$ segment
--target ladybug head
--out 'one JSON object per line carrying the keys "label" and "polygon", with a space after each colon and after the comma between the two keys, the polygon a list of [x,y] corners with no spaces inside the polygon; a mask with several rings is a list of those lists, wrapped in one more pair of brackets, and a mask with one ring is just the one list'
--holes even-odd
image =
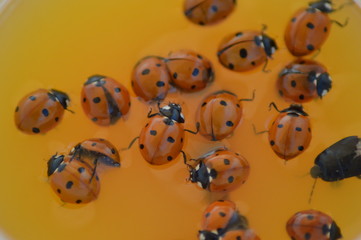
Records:
{"label": "ladybug head", "polygon": [[309,3],[309,6],[311,10],[314,9],[316,9],[322,12],[327,13],[333,12],[334,10],[332,6],[332,2],[329,0],[319,0],[321,1],[313,2]]}
{"label": "ladybug head", "polygon": [[199,231],[199,235],[198,236],[200,240],[218,240],[220,239],[218,233],[215,231],[213,232],[205,230],[201,230],[203,231]]}
{"label": "ladybug head", "polygon": [[342,238],[342,237],[341,231],[337,224],[333,221],[329,230],[330,232],[330,240],[336,240]]}
{"label": "ladybug head", "polygon": [[290,107],[285,109],[281,111],[282,113],[285,112],[289,115],[295,116],[296,117],[301,115],[305,116],[309,116],[308,115],[303,109],[302,105],[298,104],[291,104]]}
{"label": "ladybug head", "polygon": [[180,105],[178,104],[173,103],[169,103],[169,104],[160,108],[160,114],[166,117],[171,120],[175,121],[179,123],[184,123],[184,117],[182,113],[182,109]]}
{"label": "ladybug head", "polygon": [[278,47],[274,39],[271,38],[267,35],[263,33],[261,34],[263,35],[256,36],[254,40],[255,40],[256,45],[261,46],[265,51],[267,56],[271,58],[272,56],[278,48]]}
{"label": "ladybug head", "polygon": [[207,168],[205,164],[201,161],[196,167],[191,169],[190,172],[190,178],[191,182],[199,184],[198,185],[198,186],[204,189],[208,189],[210,184],[215,177],[216,179],[217,173],[214,169],[211,169]]}
{"label": "ladybug head", "polygon": [[92,75],[94,76],[90,76],[86,82],[85,81],[84,85],[95,84],[100,84],[100,85],[104,84],[104,80],[103,82],[102,80],[107,77],[100,75]]}
{"label": "ladybug head", "polygon": [[332,80],[329,74],[325,72],[326,73],[318,74],[314,74],[314,77],[310,77],[312,72],[311,72],[309,76],[309,80],[315,79],[313,82],[315,83],[317,91],[318,96],[321,98],[327,94],[332,87]]}
{"label": "ladybug head", "polygon": [[53,89],[51,89],[48,95],[53,99],[59,102],[63,107],[66,110],[69,105],[70,101],[70,99],[66,93]]}
{"label": "ladybug head", "polygon": [[48,166],[48,170],[47,172],[48,176],[52,175],[54,172],[59,166],[63,161],[64,159],[64,155],[60,155],[54,154],[56,155],[53,155],[50,159],[47,164]]}

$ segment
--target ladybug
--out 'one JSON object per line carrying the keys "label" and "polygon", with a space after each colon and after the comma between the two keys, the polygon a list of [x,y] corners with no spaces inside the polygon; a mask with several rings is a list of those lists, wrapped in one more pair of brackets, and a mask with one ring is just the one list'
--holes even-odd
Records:
{"label": "ladybug", "polygon": [[332,80],[325,67],[319,63],[311,60],[297,59],[291,63],[286,66],[281,72],[278,79],[277,83],[280,95],[284,98],[289,101],[300,103],[308,102],[318,97],[321,98],[325,96],[329,92],[332,87]]}
{"label": "ladybug", "polygon": [[330,182],[338,181],[346,178],[353,177],[359,177],[361,174],[361,158],[360,154],[361,150],[361,139],[356,136],[350,136],[340,140],[327,148],[317,156],[315,160],[315,164],[310,173],[313,178],[320,178],[325,181]]}
{"label": "ladybug", "polygon": [[[53,155],[48,162],[48,174],[49,180],[51,187],[54,191],[60,198],[63,202],[76,204],[87,203],[92,201],[96,199],[100,191],[100,186],[99,179],[93,168],[91,166],[84,162],[79,161],[75,159],[71,161],[72,157],[69,155]],[[93,180],[93,176],[95,176],[95,180]]]}
{"label": "ladybug", "polygon": [[114,124],[123,116],[127,114],[131,105],[129,93],[127,89],[124,86],[113,79],[103,76],[99,75],[95,75],[88,78],[88,80],[84,83],[81,94],[81,100],[83,109],[86,115],[95,123],[102,126],[106,126]]}
{"label": "ladybug", "polygon": [[279,113],[273,122],[269,130],[269,142],[271,146],[273,151],[281,158],[287,161],[297,156],[303,152],[308,147],[312,137],[310,121],[307,113],[303,111],[303,106],[295,104],[290,105],[290,107],[283,110],[279,111],[274,103],[270,103],[270,107],[273,106]]}
{"label": "ladybug", "polygon": [[292,239],[297,240],[336,240],[342,238],[340,229],[330,216],[322,212],[315,210],[305,210],[299,212],[295,214],[287,221],[286,228],[288,234]]}
{"label": "ladybug", "polygon": [[228,231],[218,240],[260,240],[260,237],[251,229],[238,229],[236,230]]}
{"label": "ladybug", "polygon": [[239,72],[247,71],[255,68],[260,65],[264,64],[263,71],[267,71],[265,69],[267,65],[268,58],[272,58],[273,55],[278,48],[275,40],[271,38],[267,35],[262,32],[256,31],[242,31],[244,32],[239,32],[226,37],[223,40],[219,46],[217,55],[220,63],[225,67],[231,70]]}
{"label": "ladybug", "polygon": [[211,62],[207,59],[199,54],[193,51],[189,50],[181,50],[170,53],[165,61],[171,76],[171,80],[173,85],[182,90],[188,92],[194,92],[199,91],[205,88],[209,83],[213,82],[214,78],[214,71]]}
{"label": "ladybug", "polygon": [[224,90],[218,91],[211,94],[204,99],[198,109],[196,117],[196,122],[199,122],[200,128],[200,134],[210,140],[214,141],[218,141],[230,136],[238,125],[241,119],[242,115],[242,110],[241,101],[251,101],[254,99],[238,99],[234,93]]}
{"label": "ladybug", "polygon": [[166,96],[170,87],[169,83],[170,81],[170,75],[166,65],[163,58],[155,56],[147,56],[139,61],[136,65],[133,70],[131,83],[133,90],[137,96],[147,101],[156,101],[163,100]]}
{"label": "ladybug", "polygon": [[189,165],[190,177],[190,182],[199,184],[198,186],[211,192],[231,191],[235,189],[246,182],[247,178],[248,179],[250,168],[248,161],[242,156],[237,153],[230,151],[225,148],[219,148],[206,154],[195,160],[198,164],[194,167]]}
{"label": "ladybug", "polygon": [[328,14],[335,11],[330,0],[321,0],[310,3],[308,8],[304,8],[300,9],[294,14],[289,22],[284,35],[285,42],[288,49],[292,55],[297,56],[303,56],[308,55],[312,53],[316,50],[319,50],[328,37],[330,32],[331,26],[333,22],[341,26],[344,26],[337,22],[330,19]]}
{"label": "ladybug", "polygon": [[217,23],[229,16],[234,9],[236,4],[236,0],[185,0],[184,5],[184,13],[187,18],[192,22],[196,24],[203,25],[209,25]]}
{"label": "ladybug", "polygon": [[194,134],[198,133],[199,126],[197,126],[197,131],[195,132],[184,128],[183,124],[185,120],[183,115],[181,105],[174,103],[170,103],[162,107],[158,104],[159,112],[152,114],[152,109],[148,114],[149,121],[141,131],[140,136],[134,138],[127,149],[131,148],[131,147],[138,138],[139,148],[144,159],[149,163],[153,165],[163,165],[168,163],[175,159],[181,153],[183,148],[185,131]]}
{"label": "ladybug", "polygon": [[48,90],[44,89],[39,89],[35,91],[30,93],[21,99],[16,108],[15,113],[15,123],[18,129],[23,132],[29,134],[34,134],[45,133],[57,126],[61,120],[64,114],[64,110],[69,110],[67,108],[70,102],[70,100],[67,94],[63,92],[53,89]]}

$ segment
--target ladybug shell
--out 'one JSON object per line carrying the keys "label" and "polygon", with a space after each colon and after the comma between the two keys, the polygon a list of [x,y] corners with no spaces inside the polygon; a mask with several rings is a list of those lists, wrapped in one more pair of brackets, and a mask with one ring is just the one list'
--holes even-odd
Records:
{"label": "ladybug shell", "polygon": [[333,240],[340,239],[342,236],[339,228],[336,224],[331,217],[326,214],[319,211],[313,210],[306,210],[297,213],[290,218],[287,222],[286,227],[288,234],[292,239],[297,240]]}
{"label": "ladybug shell", "polygon": [[169,85],[170,77],[168,70],[162,58],[154,56],[149,56],[140,60],[137,64],[133,70],[132,77],[132,88],[136,95],[140,97],[146,101],[153,100],[162,100],[165,98],[170,87]]}
{"label": "ladybug shell", "polygon": [[325,13],[313,8],[306,9],[301,9],[295,13],[288,24],[285,33],[284,37],[286,45],[291,54],[295,56],[303,56],[308,55],[315,51],[316,49],[320,49],[322,45],[326,40],[329,34],[331,26],[331,21],[327,13]]}
{"label": "ladybug shell", "polygon": [[100,189],[100,185],[98,177],[96,173],[91,181],[90,180],[93,173],[93,169],[86,163],[75,160],[69,161],[70,156],[66,156],[63,163],[61,163],[57,169],[49,177],[49,181],[51,186],[54,191],[60,198],[63,202],[70,203],[87,203],[92,201],[96,199],[99,193]]}
{"label": "ladybug shell", "polygon": [[312,137],[311,132],[311,128],[309,119],[307,116],[299,115],[291,112],[281,112],[276,118],[272,124],[269,130],[269,138],[270,144],[274,152],[282,159],[289,160],[297,156],[303,152],[308,147]]}
{"label": "ladybug shell", "polygon": [[196,24],[203,25],[209,25],[217,23],[226,18],[235,8],[236,0],[184,0],[184,13],[187,18],[191,21]]}
{"label": "ladybug shell", "polygon": [[108,126],[117,122],[120,118],[128,113],[130,106],[130,98],[128,90],[124,86],[118,82],[110,78],[102,76],[91,76],[88,80],[84,85],[82,89],[81,98],[82,106],[85,113],[93,122],[99,125],[104,126]]}
{"label": "ladybug shell", "polygon": [[173,121],[167,122],[168,118],[156,115],[150,119],[150,120],[142,130],[140,134],[139,141],[139,145],[140,151],[144,159],[148,162],[153,165],[162,165],[167,163],[171,161],[176,158],[179,154],[183,147],[184,129],[183,124]]}
{"label": "ladybug shell", "polygon": [[[120,166],[120,158],[118,150],[108,141],[104,139],[98,138],[94,138],[92,139],[88,139],[80,143],[72,150],[71,154],[73,154],[77,151],[79,151],[80,158],[84,156],[84,157],[88,157],[91,160],[93,160],[97,159],[101,162],[107,165],[114,166]],[[93,165],[93,161],[92,161],[88,163]]]}
{"label": "ladybug shell", "polygon": [[[327,69],[319,63],[311,60],[297,59],[291,63],[286,66],[282,71],[277,83],[280,95],[284,98],[289,101],[300,103],[308,102],[318,97],[316,86],[314,82],[309,81],[309,73],[314,72],[317,74],[327,73]],[[301,72],[299,73],[291,73],[293,72]],[[287,74],[281,74],[287,72]]]}
{"label": "ladybug shell", "polygon": [[[52,95],[51,91],[44,89],[39,89],[23,97],[18,104],[15,111],[15,123],[18,129],[25,133],[30,134],[45,133],[57,126],[62,118],[64,113],[64,106]],[[63,93],[66,97],[68,96],[64,93]]]}
{"label": "ladybug shell", "polygon": [[222,240],[260,240],[259,236],[256,235],[253,230],[249,229],[239,229],[237,230],[227,231],[222,238]]}
{"label": "ladybug shell", "polygon": [[198,172],[198,177],[195,179],[199,184],[203,182],[202,187],[212,192],[231,191],[235,189],[246,182],[247,178],[248,179],[250,168],[248,161],[242,156],[237,153],[232,152],[228,150],[219,150],[201,160],[205,167],[207,172],[204,176],[202,173],[203,170],[201,166]]}
{"label": "ladybug shell", "polygon": [[210,95],[203,100],[201,105],[198,109],[196,117],[196,121],[200,123],[200,134],[210,140],[215,141],[221,140],[232,134],[239,123],[241,119],[242,115],[242,108],[240,102],[237,98],[237,96],[230,92],[224,91],[220,91]]}
{"label": "ladybug shell", "polygon": [[187,50],[179,50],[181,51],[171,52],[166,61],[167,66],[171,75],[172,84],[173,84],[178,88],[184,91],[191,92],[199,91],[205,88],[209,83],[213,81],[214,74],[211,62],[205,58],[193,51]]}

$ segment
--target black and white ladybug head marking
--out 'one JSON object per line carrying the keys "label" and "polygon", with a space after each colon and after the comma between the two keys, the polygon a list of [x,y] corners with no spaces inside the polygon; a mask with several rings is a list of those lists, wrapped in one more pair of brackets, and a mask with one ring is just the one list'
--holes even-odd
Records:
{"label": "black and white ladybug head marking", "polygon": [[262,33],[261,35],[255,37],[254,40],[257,46],[262,46],[260,47],[264,48],[265,52],[268,57],[272,58],[272,56],[278,48],[278,47],[274,39],[271,38],[267,35]]}
{"label": "black and white ladybug head marking", "polygon": [[169,103],[169,104],[160,108],[160,114],[169,119],[173,121],[175,121],[179,123],[184,123],[184,117],[183,115],[181,106],[178,104],[173,103]]}
{"label": "black and white ladybug head marking", "polygon": [[301,115],[303,116],[307,116],[309,115],[305,112],[304,111],[302,105],[298,104],[291,104],[290,107],[285,109],[281,111],[281,113],[285,112],[289,115],[296,116],[296,117]]}
{"label": "black and white ladybug head marking", "polygon": [[213,179],[217,177],[217,171],[214,169],[210,169],[201,161],[196,167],[190,170],[190,178],[191,182],[196,183],[202,188],[204,189],[208,189]]}
{"label": "black and white ladybug head marking", "polygon": [[332,2],[329,0],[319,0],[321,1],[313,2],[309,3],[310,10],[311,9],[316,9],[320,11],[325,13],[329,13],[334,11],[334,8],[332,6]]}
{"label": "black and white ladybug head marking", "polygon": [[90,76],[86,82],[84,84],[85,86],[90,84],[94,84],[98,86],[100,86],[104,84],[106,82],[103,79],[107,78],[106,77],[102,75],[92,75],[94,76]]}
{"label": "black and white ladybug head marking", "polygon": [[316,87],[317,93],[320,98],[321,98],[327,94],[330,90],[332,87],[332,80],[329,74],[325,72],[326,73],[316,73],[315,71],[311,71],[308,76],[308,81],[313,82]]}
{"label": "black and white ladybug head marking", "polygon": [[48,170],[47,172],[48,176],[52,175],[59,166],[63,161],[64,159],[64,155],[58,155],[56,154],[52,156],[49,160],[47,164],[48,166]]}
{"label": "black and white ladybug head marking", "polygon": [[67,94],[61,91],[55,90],[56,89],[51,89],[48,95],[56,101],[57,101],[62,105],[64,109],[67,109],[70,103],[70,99]]}
{"label": "black and white ladybug head marking", "polygon": [[199,236],[198,234],[199,240],[219,240],[220,238],[220,237],[217,232],[218,231],[208,231],[204,230],[206,231],[199,231]]}

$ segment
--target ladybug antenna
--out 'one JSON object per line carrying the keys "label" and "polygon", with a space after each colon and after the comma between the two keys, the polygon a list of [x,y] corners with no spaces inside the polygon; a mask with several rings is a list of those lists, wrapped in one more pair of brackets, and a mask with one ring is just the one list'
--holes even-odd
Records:
{"label": "ladybug antenna", "polygon": [[342,28],[348,25],[348,22],[349,18],[346,18],[345,22],[343,23],[338,22],[340,21],[335,20],[331,20],[331,22],[336,24],[337,25]]}
{"label": "ladybug antenna", "polygon": [[70,113],[75,114],[75,112],[74,111],[67,108],[65,110],[69,111]]}
{"label": "ladybug antenna", "polygon": [[281,112],[278,108],[276,104],[273,102],[272,101],[269,105],[269,112],[272,108],[273,107],[277,112]]}
{"label": "ladybug antenna", "polygon": [[268,73],[272,70],[267,69],[268,62],[268,58],[266,58],[265,63],[262,69],[262,70],[264,73]]}
{"label": "ladybug antenna", "polygon": [[239,101],[253,101],[255,98],[255,90],[256,92],[255,88],[252,93],[252,97],[247,99],[239,99]]}
{"label": "ladybug antenna", "polygon": [[312,198],[316,184],[318,178],[315,178],[315,180],[312,187],[309,198],[308,203],[311,204]]}
{"label": "ladybug antenna", "polygon": [[334,11],[338,11],[342,9],[346,6],[350,5],[357,4],[359,5],[360,3],[355,2],[358,0],[351,0],[349,1],[348,1],[340,5],[338,8],[334,9]]}
{"label": "ladybug antenna", "polygon": [[255,135],[264,134],[262,133],[270,132],[268,130],[257,132],[257,130],[254,124],[252,124],[253,130]]}
{"label": "ladybug antenna", "polygon": [[136,137],[132,140],[128,146],[128,147],[120,149],[121,152],[127,150],[129,150],[133,145],[136,141],[138,138],[139,140],[139,136]]}

